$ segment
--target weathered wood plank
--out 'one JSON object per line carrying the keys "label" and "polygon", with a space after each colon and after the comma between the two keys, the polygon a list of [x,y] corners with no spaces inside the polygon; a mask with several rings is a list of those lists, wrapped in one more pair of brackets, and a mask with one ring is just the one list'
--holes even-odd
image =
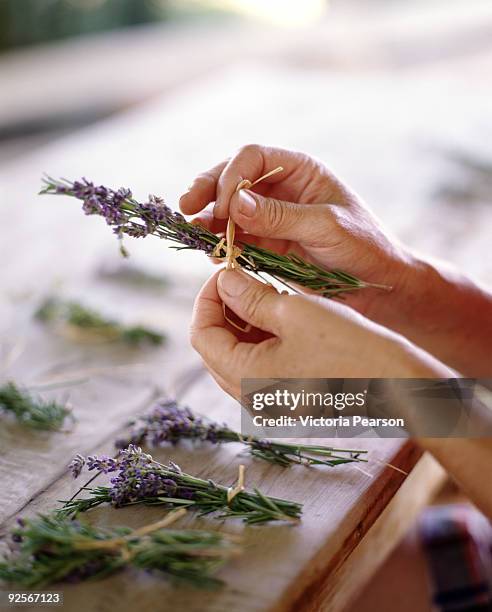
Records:
{"label": "weathered wood plank", "polygon": [[[210,476],[220,483],[232,484],[235,480],[239,463],[246,464],[247,486],[257,486],[266,493],[303,502],[305,510],[302,522],[297,526],[274,525],[263,527],[245,527],[236,521],[229,521],[223,524],[211,518],[189,518],[179,524],[212,528],[242,534],[245,547],[244,553],[220,573],[227,585],[204,602],[202,594],[186,588],[172,589],[160,580],[144,577],[115,576],[101,584],[90,584],[64,587],[66,611],[76,610],[81,597],[95,610],[108,611],[117,604],[119,609],[129,611],[139,602],[140,609],[152,610],[163,600],[174,609],[222,611],[232,607],[247,611],[291,609],[292,604],[328,570],[333,571],[341,567],[403,482],[404,476],[383,464],[388,461],[405,470],[410,470],[420,455],[411,444],[393,440],[360,440],[357,445],[370,450],[371,461],[364,468],[373,478],[349,465],[333,469],[307,468],[300,466],[284,469],[247,456],[238,456],[242,446],[235,444],[225,445],[219,448],[208,445],[197,446],[192,453],[191,446],[184,444],[174,449],[161,449],[153,454],[163,461],[171,457],[187,471],[202,476]],[[203,410],[205,397],[210,416],[237,425],[238,405],[218,389],[209,376],[197,379],[182,398],[196,411]],[[119,510],[101,509],[91,515],[99,524],[128,524],[136,526],[156,519],[163,514],[160,509],[138,507]],[[54,500],[66,498],[77,488],[67,477],[62,477],[28,506],[26,512],[45,511],[52,507]],[[111,452],[110,440],[98,448],[98,452]]]}
{"label": "weathered wood plank", "polygon": [[[85,453],[109,437],[154,397],[163,393],[175,395],[175,385],[181,373],[190,371],[190,363],[198,361],[192,353],[187,341],[188,311],[174,308],[172,302],[165,300],[157,314],[151,298],[136,300],[130,296],[118,309],[124,317],[151,322],[169,335],[164,347],[157,349],[129,349],[117,344],[97,345],[76,343],[31,320],[31,310],[29,304],[21,304],[21,308],[6,315],[4,322],[10,321],[10,332],[11,351],[15,353],[17,342],[18,357],[0,373],[2,380],[10,379],[42,391],[43,384],[59,384],[59,388],[41,393],[46,397],[54,397],[61,401],[68,397],[76,423],[67,422],[67,432],[53,433],[28,431],[4,418],[0,430],[0,481],[4,490],[0,504],[0,522],[17,511],[30,499],[57,479],[76,451]],[[111,313],[115,310],[110,297],[122,299],[114,290],[106,295],[106,311]],[[19,320],[19,310],[23,310],[24,317],[22,330],[17,336],[15,319]],[[85,285],[80,295],[97,293],[97,286]]]}
{"label": "weathered wood plank", "polygon": [[300,597],[291,604],[290,609],[299,612],[339,612],[344,610],[360,593],[365,584],[370,580],[376,568],[380,566],[412,525],[431,497],[436,494],[446,479],[446,474],[442,468],[430,455],[426,454],[420,460],[403,484],[347,558],[335,568],[333,563],[324,566],[310,586]]}
{"label": "weathered wood plank", "polygon": [[[0,476],[3,489],[13,489],[1,503],[2,531],[8,528],[20,507],[27,513],[50,510],[57,499],[67,498],[76,486],[60,473],[73,452],[110,452],[118,430],[145,403],[156,386],[182,390],[193,409],[238,426],[238,407],[205,376],[196,377],[194,356],[186,339],[193,295],[211,267],[201,254],[167,252],[159,241],[133,242],[129,245],[135,260],[177,280],[168,293],[158,297],[107,286],[97,278],[97,269],[117,252],[113,239],[100,219],[83,218],[76,202],[35,197],[42,171],[73,177],[83,175],[114,185],[131,185],[140,198],[150,191],[166,195],[172,203],[196,172],[205,169],[245,142],[257,140],[306,150],[336,164],[394,230],[416,247],[449,257],[486,280],[492,278],[491,262],[475,254],[488,248],[488,209],[479,204],[465,213],[471,239],[463,235],[460,217],[444,214],[446,207],[436,204],[430,195],[442,176],[440,160],[431,164],[414,141],[417,133],[442,148],[470,136],[470,122],[488,114],[487,95],[482,103],[456,86],[456,104],[449,89],[424,80],[425,96],[409,96],[409,91],[420,91],[418,79],[407,79],[397,87],[395,79],[328,78],[325,74],[301,75],[288,70],[263,71],[255,66],[220,77],[170,101],[159,101],[138,112],[127,114],[57,143],[1,170],[0,183],[4,223],[0,224],[0,254],[3,296],[0,306],[0,333],[3,346],[25,342],[25,351],[0,376],[15,378],[27,383],[71,377],[75,372],[94,370],[88,383],[70,390],[81,420],[72,435],[33,439],[6,426],[1,432]],[[376,527],[378,515],[388,510],[380,537],[394,543],[400,532],[393,528],[392,500],[404,477],[382,464],[388,461],[409,471],[418,459],[412,446],[401,441],[357,441],[371,451],[370,478],[349,465],[332,470],[296,467],[286,470],[237,456],[238,446],[192,448],[185,445],[156,453],[162,459],[171,456],[187,470],[230,484],[235,481],[239,461],[247,464],[247,484],[260,486],[265,492],[305,502],[305,515],[301,525],[246,528],[232,521],[222,525],[211,519],[187,519],[183,524],[219,528],[244,534],[245,553],[221,572],[227,587],[208,596],[185,589],[174,590],[158,579],[124,574],[99,584],[66,587],[66,610],[76,610],[82,599],[90,610],[154,610],[164,602],[173,610],[240,610],[245,612],[288,608],[294,602],[332,600],[336,610],[349,595],[353,586],[343,568],[352,561],[365,578],[370,574],[363,549],[356,564],[360,541]],[[129,321],[140,320],[161,327],[171,335],[168,348],[131,355],[113,347],[77,347],[31,323],[33,307],[42,295],[60,288],[67,294],[103,308]],[[136,508],[117,511],[102,509],[92,517],[102,524],[142,524],[163,514],[159,509]],[[432,493],[435,481],[424,480],[412,512]],[[374,169],[360,159],[391,158],[391,168],[385,163]],[[359,100],[364,96],[366,115],[361,116]],[[291,117],[301,109],[306,110],[297,123]],[[326,577],[336,585],[331,591],[323,582]],[[445,124],[454,126],[453,138],[449,137]],[[131,364],[129,370],[113,370],[121,364]],[[459,235],[450,254],[449,239]],[[251,96],[251,83],[262,96]],[[197,133],[207,146],[197,147]],[[424,219],[430,231],[421,232]],[[373,129],[383,123],[386,130]]]}

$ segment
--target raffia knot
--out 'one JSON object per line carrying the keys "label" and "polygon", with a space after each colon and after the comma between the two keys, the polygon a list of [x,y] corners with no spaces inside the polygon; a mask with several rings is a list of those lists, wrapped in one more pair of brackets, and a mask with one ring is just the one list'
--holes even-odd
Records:
{"label": "raffia knot", "polygon": [[245,466],[241,464],[238,470],[238,479],[236,484],[234,487],[230,487],[227,492],[227,502],[229,507],[235,497],[244,490]]}
{"label": "raffia knot", "polygon": [[[225,260],[226,266],[226,270],[233,270],[240,269],[241,265],[238,259],[242,256],[246,261],[250,261],[242,255],[242,251],[238,246],[234,244],[235,234],[235,223],[230,216],[228,220],[225,237],[218,242],[213,251],[211,256]],[[242,179],[236,187],[236,193],[242,189],[249,189],[260,182],[271,176],[283,171],[283,167],[279,166],[252,182],[248,179]],[[225,304],[223,304],[224,319],[238,330],[245,332],[250,331],[252,325],[248,324],[243,328],[226,316],[226,311]]]}
{"label": "raffia knot", "polygon": [[[241,255],[241,250],[238,246],[234,245],[235,231],[235,224],[231,217],[229,217],[226,230],[226,236],[220,240],[213,250],[212,255],[217,258],[226,260],[226,270],[232,270],[242,268],[238,260]],[[249,189],[260,182],[278,173],[283,171],[283,167],[279,166],[252,182],[248,179],[242,179],[236,187],[236,193],[242,189]]]}

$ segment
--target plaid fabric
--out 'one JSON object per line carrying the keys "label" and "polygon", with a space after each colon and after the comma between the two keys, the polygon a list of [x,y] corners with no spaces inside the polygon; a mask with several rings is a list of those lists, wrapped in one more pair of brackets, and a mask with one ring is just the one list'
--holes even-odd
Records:
{"label": "plaid fabric", "polygon": [[426,510],[422,516],[420,530],[424,549],[428,562],[430,580],[433,593],[433,604],[438,612],[492,612],[492,526],[486,518],[470,506],[465,505],[434,506]]}

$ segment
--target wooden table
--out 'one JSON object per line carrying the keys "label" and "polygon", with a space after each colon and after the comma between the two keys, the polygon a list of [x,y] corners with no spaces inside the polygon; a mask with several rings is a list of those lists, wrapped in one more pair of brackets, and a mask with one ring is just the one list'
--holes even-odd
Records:
{"label": "wooden table", "polygon": [[[415,191],[416,175],[421,195],[439,173],[419,166],[418,155],[405,148],[411,125],[380,108],[390,127],[374,141],[352,147],[363,126],[368,136],[380,100],[393,96],[390,103],[403,105],[409,91],[395,92],[395,79],[372,79],[372,94],[357,80],[264,71],[252,66],[202,84],[172,100],[162,101],[96,126],[4,167],[0,173],[2,212],[0,255],[2,263],[1,340],[3,359],[2,379],[13,378],[30,385],[61,382],[66,386],[45,393],[59,398],[68,392],[78,421],[72,431],[47,435],[29,433],[10,423],[0,429],[0,530],[3,535],[18,517],[49,510],[76,489],[65,467],[75,453],[111,452],[128,419],[148,408],[156,396],[164,392],[176,396],[195,410],[238,427],[239,407],[206,375],[187,341],[187,329],[194,295],[211,267],[201,254],[167,252],[162,243],[150,240],[128,244],[135,262],[166,274],[171,284],[164,292],[135,290],[104,282],[98,272],[101,263],[113,262],[117,256],[114,240],[99,218],[84,218],[73,201],[35,197],[42,171],[74,178],[82,174],[112,185],[129,184],[140,198],[149,192],[167,193],[171,202],[196,173],[244,142],[257,139],[305,149],[322,156],[329,150],[351,173],[359,187],[365,185],[377,209],[401,235],[418,237],[425,200],[417,207],[405,209]],[[192,611],[343,610],[373,573],[442,482],[444,473],[429,456],[422,457],[412,443],[399,440],[361,440],[356,443],[370,450],[369,476],[348,465],[331,470],[296,466],[286,470],[238,455],[238,446],[192,448],[185,445],[155,453],[160,460],[171,458],[188,471],[229,485],[235,481],[239,462],[247,465],[247,486],[304,503],[303,521],[297,526],[274,525],[248,528],[233,520],[223,524],[211,518],[188,518],[180,524],[241,533],[245,552],[220,572],[226,586],[212,594],[171,587],[163,580],[124,573],[98,583],[64,587],[66,610],[112,611],[169,609]],[[31,317],[39,298],[54,290],[79,299],[130,320],[161,326],[170,337],[166,348],[133,352],[112,346],[79,346],[40,327]],[[92,515],[99,524],[141,525],[161,517],[162,509],[138,508],[117,510],[102,509]],[[359,173],[359,156],[371,147],[395,151],[384,188],[370,180],[366,166]],[[353,124],[343,92],[351,98],[365,91],[374,114]],[[468,240],[464,237],[454,258],[467,258],[484,237],[480,232]],[[278,99],[248,97],[252,81],[255,87],[277,92]],[[312,87],[313,105],[309,116],[301,109],[306,87]],[[430,104],[440,114],[439,89],[434,88]],[[443,241],[448,227],[444,220],[434,232]],[[324,100],[332,93],[332,114],[326,116]],[[445,242],[424,237],[437,252]],[[279,103],[288,87],[293,95],[284,107]],[[348,139],[337,139],[345,121]],[[287,136],[284,128],[289,116],[292,126]],[[410,473],[407,478],[386,463]],[[477,269],[486,278],[489,268]],[[294,121],[293,108],[302,115]]]}

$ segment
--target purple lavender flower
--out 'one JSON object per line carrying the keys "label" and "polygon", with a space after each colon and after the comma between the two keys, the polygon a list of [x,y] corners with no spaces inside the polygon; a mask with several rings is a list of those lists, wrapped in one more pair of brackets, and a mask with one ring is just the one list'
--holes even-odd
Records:
{"label": "purple lavender flower", "polygon": [[87,457],[87,466],[89,471],[96,470],[103,473],[108,473],[116,471],[118,468],[118,461],[115,459],[106,455],[98,457],[99,456],[91,456]]}
{"label": "purple lavender flower", "polygon": [[69,469],[74,479],[79,476],[86,462],[85,458],[81,454],[77,454],[74,458],[69,465]]}
{"label": "purple lavender flower", "polygon": [[57,183],[55,186],[55,192],[59,194],[64,194],[73,195],[83,201],[83,209],[85,213],[89,215],[96,214],[104,216],[108,224],[112,226],[118,226],[125,223],[128,219],[128,215],[125,211],[123,206],[125,202],[131,198],[132,194],[130,190],[126,188],[121,188],[115,191],[102,186],[96,186],[91,182],[84,178],[80,181],[75,181],[71,184]]}
{"label": "purple lavender flower", "polygon": [[182,499],[189,500],[193,500],[195,496],[194,491],[188,488],[181,488],[179,491],[179,497]]}
{"label": "purple lavender flower", "polygon": [[119,440],[116,444],[118,448],[123,448],[130,444],[145,444],[152,447],[158,447],[168,443],[175,444],[184,439],[208,441],[214,444],[224,441],[238,441],[238,435],[227,427],[195,415],[186,407],[180,407],[174,399],[161,402],[135,424],[128,438]]}
{"label": "purple lavender flower", "polygon": [[[131,237],[137,238],[141,238],[146,237],[149,233],[149,229],[148,225],[141,225],[134,223],[133,225],[126,228],[125,233]],[[118,228],[114,228],[114,233],[121,236],[121,228],[117,227]]]}
{"label": "purple lavender flower", "polygon": [[111,485],[110,495],[112,503],[117,507],[151,497],[180,497],[179,484],[162,470],[160,466],[154,462],[151,456],[142,452],[140,448],[134,445],[129,445],[129,447],[120,451],[117,460],[118,475],[111,479]]}
{"label": "purple lavender flower", "polygon": [[120,450],[116,459],[108,456],[90,456],[86,459],[78,454],[70,465],[71,473],[78,476],[85,463],[89,471],[97,470],[102,473],[118,472],[110,481],[109,497],[113,505],[117,507],[149,498],[162,497],[179,498],[189,500],[193,499],[193,491],[188,487],[182,486],[172,477],[172,473],[181,474],[180,468],[174,464],[167,469],[163,469],[161,465],[155,462],[151,456],[145,453],[136,445],[130,444],[128,448]]}
{"label": "purple lavender flower", "polygon": [[180,407],[175,400],[161,402],[148,413],[144,415],[133,425],[128,438],[118,440],[116,444],[119,449],[131,444],[136,444],[151,447],[160,447],[167,443],[176,444],[181,440],[206,441],[214,444],[232,442],[238,442],[248,447],[251,455],[272,463],[285,466],[302,463],[306,465],[324,465],[333,466],[356,462],[364,462],[366,451],[307,445],[292,444],[281,441],[276,442],[252,436],[245,438],[239,433],[232,430],[225,424],[221,425],[206,418],[194,414],[186,407]]}
{"label": "purple lavender flower", "polygon": [[[262,494],[241,492],[229,501],[229,487],[217,485],[212,480],[205,480],[185,473],[175,464],[162,465],[135,445],[131,445],[126,449],[121,450],[117,457],[117,473],[111,479],[110,486],[101,486],[91,489],[84,487],[90,493],[90,497],[68,500],[57,514],[61,517],[75,516],[80,512],[85,512],[104,503],[109,503],[115,507],[138,503],[151,504],[162,504],[168,507],[186,507],[198,509],[203,514],[221,511],[221,517],[230,516],[240,516],[249,523],[257,523],[272,520],[289,520],[300,517],[301,507],[298,503],[272,498],[267,499]],[[90,459],[94,465],[107,466],[107,457]]]}
{"label": "purple lavender flower", "polygon": [[[98,214],[104,217],[120,239],[125,234],[135,237],[143,237],[150,235],[169,240],[179,244],[178,249],[188,249],[201,250],[212,256],[221,239],[204,227],[187,222],[181,214],[170,209],[161,198],[150,195],[147,202],[141,203],[134,199],[130,190],[125,188],[114,190],[101,186],[97,186],[85,179],[73,182],[45,177],[41,194],[61,194],[75,197],[83,201],[83,210],[88,214]],[[382,285],[367,283],[345,272],[336,270],[328,271],[304,260],[293,254],[282,255],[255,245],[241,244],[241,266],[254,273],[265,272],[278,279],[295,282],[311,289],[326,297],[334,297],[346,292],[368,287],[389,288]],[[121,248],[123,255],[125,250]]]}
{"label": "purple lavender flower", "polygon": [[147,202],[141,203],[134,199],[130,189],[124,188],[113,190],[102,185],[98,186],[84,178],[72,183],[68,181],[57,181],[47,178],[44,193],[53,193],[73,196],[81,200],[83,211],[88,215],[98,214],[104,217],[107,222],[120,239],[124,233],[139,239],[151,234],[181,243],[184,248],[191,248],[205,251],[210,254],[218,241],[215,235],[187,222],[181,213],[174,211],[165,204],[163,198],[150,194]]}

